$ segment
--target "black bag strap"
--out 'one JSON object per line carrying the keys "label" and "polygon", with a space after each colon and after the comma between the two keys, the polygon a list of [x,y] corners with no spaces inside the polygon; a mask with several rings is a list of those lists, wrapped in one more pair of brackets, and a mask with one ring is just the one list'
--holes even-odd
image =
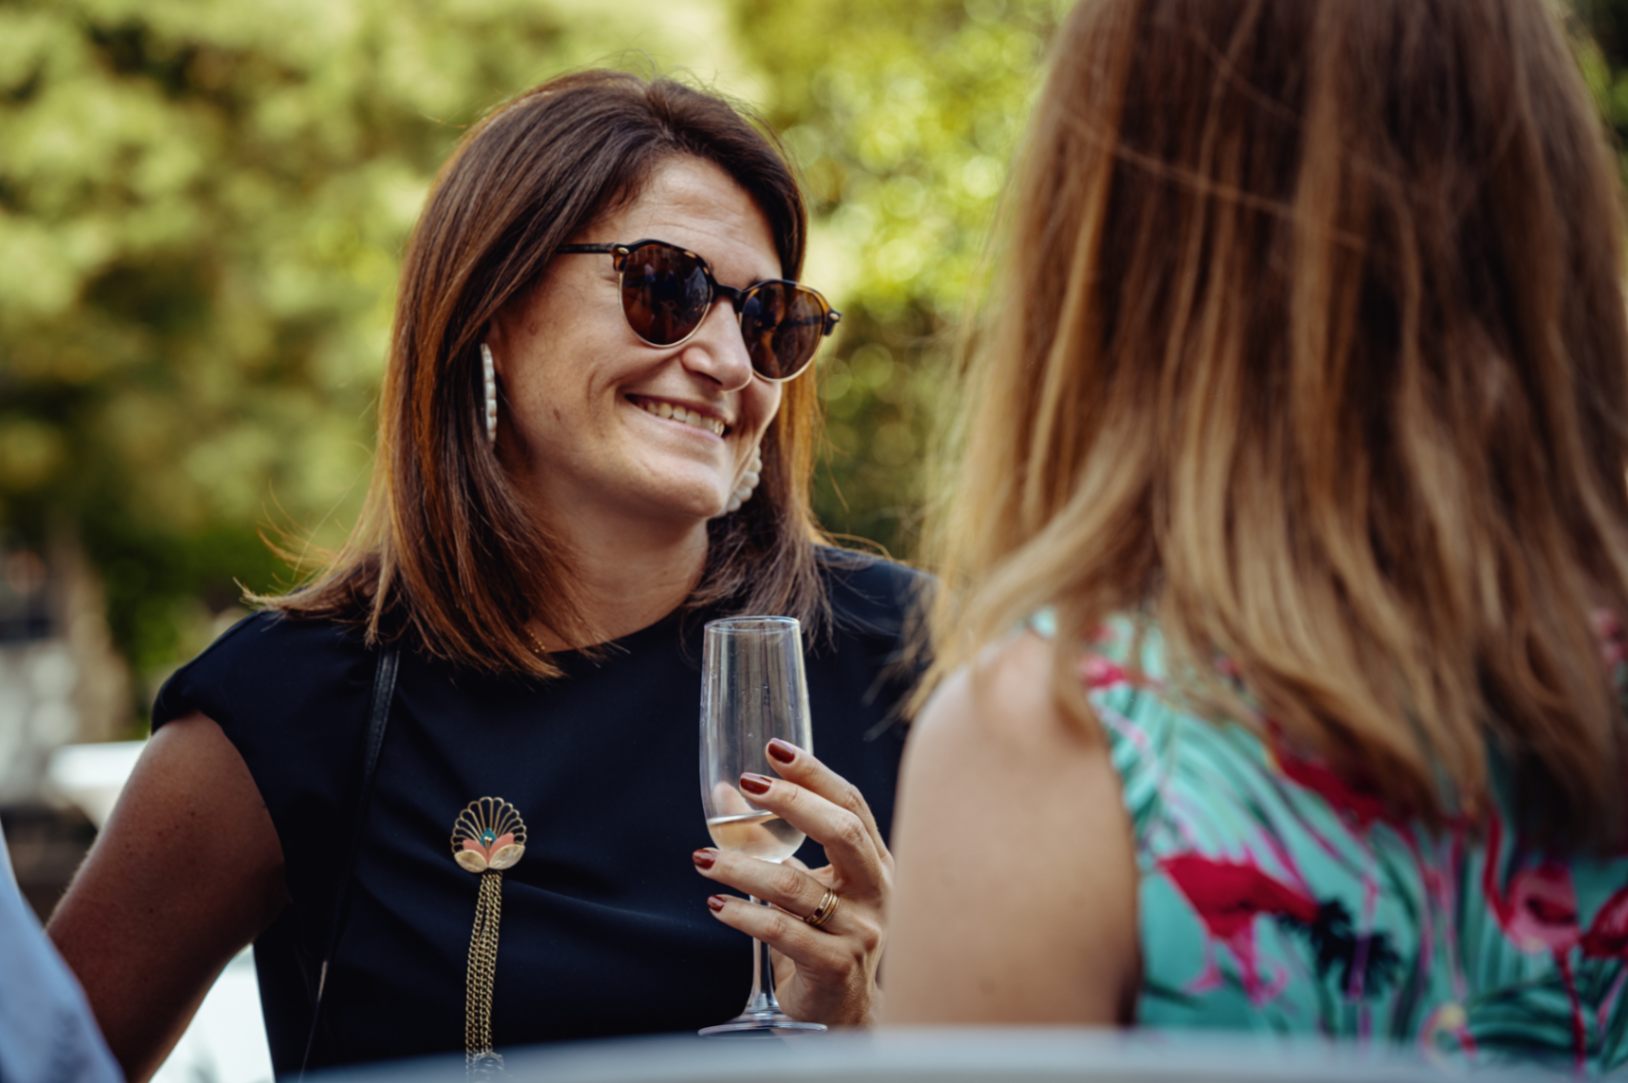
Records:
{"label": "black bag strap", "polygon": [[352,886],[373,792],[377,765],[392,704],[399,659],[399,650],[390,647],[379,654],[370,699],[359,796],[343,878],[340,883],[332,924],[318,972],[310,1026],[299,1070],[299,1078],[304,1079],[318,1033],[327,978],[347,919]]}

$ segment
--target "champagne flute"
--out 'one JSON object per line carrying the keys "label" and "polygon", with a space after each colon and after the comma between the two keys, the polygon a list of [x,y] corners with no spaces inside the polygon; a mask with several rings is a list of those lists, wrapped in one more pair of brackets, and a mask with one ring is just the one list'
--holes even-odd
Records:
{"label": "champagne flute", "polygon": [[[809,750],[813,747],[799,621],[788,617],[752,616],[715,620],[705,625],[700,723],[700,781],[708,829],[716,846],[777,863],[789,858],[804,841],[804,833],[771,812],[755,805],[738,787],[741,773],[772,774],[764,746],[775,737]],[[823,1024],[795,1020],[782,1011],[776,998],[771,949],[754,938],[754,981],[747,1005],[735,1019],[700,1030],[701,1035],[744,1034],[826,1030]],[[768,905],[753,897],[754,905]]]}

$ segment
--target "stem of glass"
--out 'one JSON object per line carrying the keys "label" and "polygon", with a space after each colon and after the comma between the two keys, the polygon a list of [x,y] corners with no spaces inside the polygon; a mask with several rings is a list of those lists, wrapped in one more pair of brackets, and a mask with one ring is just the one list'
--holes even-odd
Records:
{"label": "stem of glass", "polygon": [[[752,990],[744,1013],[779,1013],[780,1009],[775,992],[775,984],[772,960],[772,949],[753,937],[754,977]],[[754,896],[750,901],[755,905],[764,906],[768,905]]]}

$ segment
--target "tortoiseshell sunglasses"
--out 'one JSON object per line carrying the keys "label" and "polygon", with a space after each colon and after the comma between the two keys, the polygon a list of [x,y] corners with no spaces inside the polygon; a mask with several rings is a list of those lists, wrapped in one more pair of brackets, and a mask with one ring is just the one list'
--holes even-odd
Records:
{"label": "tortoiseshell sunglasses", "polygon": [[766,380],[783,383],[806,371],[822,338],[831,334],[841,317],[818,291],[787,279],[765,279],[739,289],[719,283],[704,259],[694,252],[660,240],[646,239],[628,243],[570,244],[557,249],[561,254],[609,254],[620,279],[623,312],[630,327],[642,341],[657,347],[680,346],[697,332],[717,298],[723,296],[733,304],[754,372]]}

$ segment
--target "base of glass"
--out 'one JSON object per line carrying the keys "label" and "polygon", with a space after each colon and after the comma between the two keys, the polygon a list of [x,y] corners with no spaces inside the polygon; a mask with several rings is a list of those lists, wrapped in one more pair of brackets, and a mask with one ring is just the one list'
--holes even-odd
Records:
{"label": "base of glass", "polygon": [[760,1036],[764,1037],[787,1034],[825,1032],[827,1028],[824,1024],[797,1020],[777,1010],[763,1011],[748,1011],[726,1022],[700,1029],[697,1034],[704,1037],[745,1037]]}

